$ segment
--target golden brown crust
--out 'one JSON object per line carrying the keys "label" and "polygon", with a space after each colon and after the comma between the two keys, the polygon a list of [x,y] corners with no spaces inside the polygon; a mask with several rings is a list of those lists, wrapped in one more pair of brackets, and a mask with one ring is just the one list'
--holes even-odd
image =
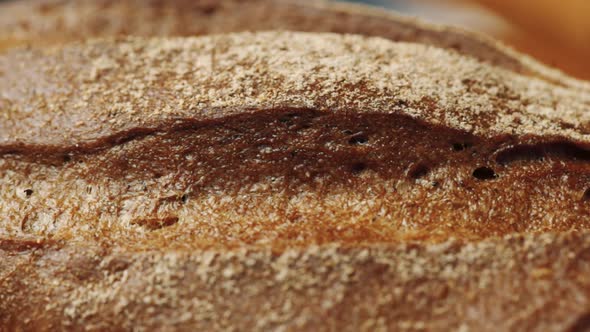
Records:
{"label": "golden brown crust", "polygon": [[205,122],[249,113],[249,109],[310,108],[326,113],[338,114],[350,110],[362,114],[395,114],[415,118],[425,122],[488,137],[502,135],[541,135],[589,144],[590,93],[567,88],[536,79],[530,79],[446,50],[418,44],[394,43],[384,39],[332,34],[317,35],[285,32],[268,32],[256,34],[247,33],[199,38],[144,39],[134,38],[106,41],[93,41],[64,48],[12,53],[0,58],[2,76],[0,105],[8,111],[0,125],[0,143],[3,149],[16,149],[20,146],[59,146],[63,149],[87,145],[126,133],[180,125],[185,121]]}
{"label": "golden brown crust", "polygon": [[365,6],[322,1],[280,0],[148,0],[27,0],[0,4],[0,49],[24,45],[45,46],[96,37],[108,37],[124,35],[149,36],[191,36],[207,34],[248,31],[283,30],[348,33],[383,37],[391,40],[421,43],[452,50],[522,74],[545,79],[553,83],[583,89],[590,89],[588,84],[566,76],[506,47],[490,38],[456,28],[428,24],[415,19],[402,17],[393,13]]}
{"label": "golden brown crust", "polygon": [[[6,203],[0,209],[8,219],[2,223],[9,235],[25,233],[62,238],[85,237],[143,246],[173,234],[179,244],[190,247],[261,244],[279,247],[308,243],[385,241],[394,242],[409,238],[438,241],[453,233],[458,237],[482,238],[520,232],[584,229],[588,226],[576,221],[589,211],[585,192],[588,187],[588,94],[517,75],[438,48],[349,35],[264,32],[186,39],[128,39],[90,42],[53,50],[12,53],[0,58],[0,67],[5,73],[0,85],[4,120],[0,125],[1,167],[12,175],[3,181]],[[346,230],[338,228],[351,221]]]}
{"label": "golden brown crust", "polygon": [[4,268],[0,270],[0,323],[7,329],[47,331],[66,328],[70,330],[256,330],[282,329],[287,330],[318,330],[351,329],[365,331],[446,331],[450,330],[481,331],[586,331],[590,312],[590,233],[584,232],[525,236],[513,236],[473,243],[450,241],[436,245],[408,244],[394,246],[368,245],[351,247],[332,245],[290,249],[280,253],[262,249],[242,249],[235,251],[164,251],[160,249],[138,252],[73,243],[66,245],[48,245],[38,249],[20,248],[6,249],[0,245],[0,253]]}
{"label": "golden brown crust", "polygon": [[102,40],[42,50],[10,52],[0,58],[0,108],[3,120],[0,124],[0,259],[0,323],[13,328],[155,329],[166,324],[179,329],[193,327],[206,329],[333,328],[433,330],[449,329],[561,330],[586,324],[588,308],[588,188],[590,181],[588,122],[589,93],[485,64],[451,51],[430,46],[349,35],[269,32],[235,34],[196,38]]}

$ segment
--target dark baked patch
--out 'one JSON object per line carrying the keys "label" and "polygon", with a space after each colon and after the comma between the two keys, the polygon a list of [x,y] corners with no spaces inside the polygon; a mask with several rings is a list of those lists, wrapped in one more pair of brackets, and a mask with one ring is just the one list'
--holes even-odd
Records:
{"label": "dark baked patch", "polygon": [[171,226],[178,222],[179,218],[175,216],[168,216],[164,217],[157,218],[159,217],[149,218],[141,218],[131,221],[131,225],[138,225],[145,228],[149,230],[155,230]]}
{"label": "dark baked patch", "polygon": [[[542,232],[549,228],[562,231],[589,227],[577,220],[590,211],[585,192],[590,184],[590,168],[584,152],[562,139],[555,148],[534,148],[533,159],[527,149],[513,149],[519,146],[545,147],[544,137],[501,136],[491,139],[436,125],[398,114],[339,114],[313,109],[279,108],[205,121],[188,120],[150,129],[140,128],[79,146],[53,147],[26,146],[3,156],[7,167],[29,173],[32,166],[42,175],[29,196],[23,188],[22,214],[13,217],[23,220],[22,231],[38,235],[86,227],[97,232],[106,228],[117,236],[106,240],[131,243],[158,241],[165,235],[171,245],[192,246],[234,246],[245,243],[255,244],[269,237],[277,248],[308,243],[348,243],[416,241],[443,241],[450,236],[471,239],[480,239],[520,232]],[[71,200],[64,201],[58,210],[42,201],[48,195],[61,195],[64,189],[56,187],[51,194],[39,190],[51,183],[75,183],[81,180],[85,183]],[[44,216],[52,213],[63,219],[48,226]],[[53,170],[58,178],[45,178],[48,169]],[[302,192],[310,197],[308,203],[299,199]],[[449,149],[461,141],[461,149]],[[538,149],[545,157],[536,159]],[[79,231],[79,235],[95,233]],[[369,205],[376,200],[380,205]]]}

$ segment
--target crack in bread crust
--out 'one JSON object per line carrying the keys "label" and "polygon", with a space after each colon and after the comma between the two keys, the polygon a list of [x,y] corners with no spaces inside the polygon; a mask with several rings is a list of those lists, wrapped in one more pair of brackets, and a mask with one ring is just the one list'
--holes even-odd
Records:
{"label": "crack in bread crust", "polygon": [[0,226],[13,235],[51,236],[55,239],[98,237],[100,242],[146,247],[167,239],[168,245],[178,247],[234,247],[242,244],[271,246],[278,249],[312,243],[351,243],[416,241],[437,242],[446,240],[449,236],[473,240],[519,232],[523,233],[588,229],[588,224],[580,221],[590,210],[586,195],[590,181],[590,168],[587,150],[565,141],[553,141],[547,137],[498,137],[490,139],[392,114],[341,114],[305,109],[270,110],[166,129],[141,136],[133,135],[115,145],[92,150],[82,146],[80,151],[40,150],[24,154],[4,154],[0,168],[6,175],[0,179],[3,202],[0,213],[7,218]]}

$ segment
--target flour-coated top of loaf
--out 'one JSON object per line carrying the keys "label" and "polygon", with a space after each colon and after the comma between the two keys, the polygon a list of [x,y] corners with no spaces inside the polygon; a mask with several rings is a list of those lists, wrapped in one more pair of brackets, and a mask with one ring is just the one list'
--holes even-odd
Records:
{"label": "flour-coated top of loaf", "polygon": [[543,135],[588,142],[590,94],[514,73],[444,49],[414,43],[395,43],[384,39],[347,35],[282,32],[232,34],[197,38],[99,40],[41,51],[17,51],[0,57],[0,106],[4,111],[0,129],[0,144],[4,146],[32,145],[45,146],[79,146],[132,129],[156,127],[188,120],[207,120],[259,110],[286,107],[317,109],[323,112],[398,113],[431,123],[486,136],[503,135]]}

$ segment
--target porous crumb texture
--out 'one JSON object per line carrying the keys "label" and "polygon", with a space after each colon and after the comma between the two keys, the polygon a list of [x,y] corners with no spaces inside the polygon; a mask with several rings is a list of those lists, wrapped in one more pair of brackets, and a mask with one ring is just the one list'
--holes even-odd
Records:
{"label": "porous crumb texture", "polygon": [[587,328],[590,297],[588,286],[590,189],[590,93],[528,76],[435,46],[348,35],[266,32],[191,38],[99,40],[54,48],[10,52],[0,57],[0,290],[0,325],[28,329],[108,329],[204,328],[246,330],[325,328],[424,330],[562,330]]}
{"label": "porous crumb texture", "polygon": [[589,90],[590,84],[566,76],[506,47],[495,40],[456,28],[428,24],[412,18],[403,17],[379,8],[320,0],[23,0],[13,1],[0,4],[0,51],[19,46],[47,46],[96,37],[109,37],[125,35],[144,36],[190,36],[234,32],[276,30],[349,33],[383,37],[391,40],[422,43],[452,50],[525,75],[545,79],[557,84]]}

